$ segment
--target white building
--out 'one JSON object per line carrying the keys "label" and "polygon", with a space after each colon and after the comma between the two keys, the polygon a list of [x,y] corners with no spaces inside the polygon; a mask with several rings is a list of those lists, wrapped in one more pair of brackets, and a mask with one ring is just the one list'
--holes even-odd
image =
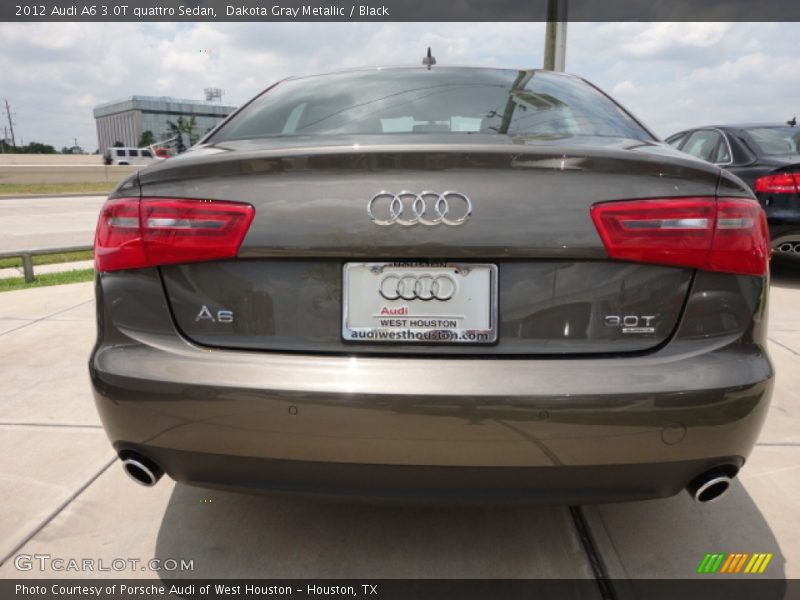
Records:
{"label": "white building", "polygon": [[[126,147],[138,147],[140,138],[144,131],[151,131],[156,141],[166,139],[171,136],[167,121],[177,122],[179,117],[186,119],[194,117],[197,125],[195,131],[201,137],[238,107],[212,102],[165,97],[135,96],[106,103],[96,106],[93,111],[96,122],[98,138],[98,147],[101,153],[119,141]],[[190,141],[186,140],[187,147]]]}

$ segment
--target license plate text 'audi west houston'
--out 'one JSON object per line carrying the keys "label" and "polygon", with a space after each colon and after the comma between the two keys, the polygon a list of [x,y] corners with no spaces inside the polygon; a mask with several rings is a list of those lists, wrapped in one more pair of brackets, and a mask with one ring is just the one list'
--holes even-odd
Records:
{"label": "license plate text 'audi west houston'", "polygon": [[408,263],[347,263],[344,268],[343,339],[353,341],[412,343],[426,342],[449,343],[494,343],[497,336],[496,311],[497,267],[490,264],[440,264],[436,265]]}

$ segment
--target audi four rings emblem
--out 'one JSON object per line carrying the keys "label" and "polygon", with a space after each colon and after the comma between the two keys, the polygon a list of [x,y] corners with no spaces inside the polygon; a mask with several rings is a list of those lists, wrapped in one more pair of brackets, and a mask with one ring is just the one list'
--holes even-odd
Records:
{"label": "audi four rings emblem", "polygon": [[446,301],[453,297],[458,289],[455,279],[450,274],[430,275],[414,275],[410,274],[404,275],[388,274],[380,282],[379,294],[386,300],[396,300],[400,299],[409,300],[419,299],[424,301],[433,300]]}
{"label": "audi four rings emblem", "polygon": [[388,226],[396,223],[402,226],[412,226],[418,224],[433,226],[441,224],[456,226],[464,224],[470,217],[472,212],[472,203],[466,195],[455,191],[447,191],[440,193],[429,191],[423,191],[418,193],[405,190],[396,194],[386,191],[382,191],[374,195],[369,201],[367,207],[368,214],[373,223],[380,226]]}

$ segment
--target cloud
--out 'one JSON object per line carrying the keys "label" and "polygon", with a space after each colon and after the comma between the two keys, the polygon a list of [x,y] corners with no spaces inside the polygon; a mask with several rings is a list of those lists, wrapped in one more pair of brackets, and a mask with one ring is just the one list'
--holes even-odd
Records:
{"label": "cloud", "polygon": [[796,69],[796,40],[800,30],[799,23],[622,23],[624,24],[577,24],[570,27],[570,44],[567,63],[568,69],[587,78],[606,90],[663,137],[691,126],[753,121],[783,122],[800,111],[800,79],[790,73]]}
{"label": "cloud", "polygon": [[629,79],[627,79],[615,85],[612,90],[612,95],[631,95],[637,92],[638,90],[637,86]]}
{"label": "cloud", "polygon": [[[618,59],[644,59],[648,60],[677,59],[687,56],[687,53],[697,49],[708,50],[718,46],[731,26],[723,23],[705,23],[649,23],[643,28],[639,23],[609,24],[601,29],[600,34],[608,42],[608,46]],[[617,43],[611,43],[615,38]]]}
{"label": "cloud", "polygon": [[[151,23],[4,23],[0,24],[2,91],[16,113],[18,137],[49,143],[59,148],[78,138],[80,144],[93,152],[97,143],[91,108],[96,104],[135,94],[201,98],[205,87],[223,87],[227,103],[240,104],[280,78],[364,65],[418,64],[429,45],[440,64],[469,64],[534,67],[542,65],[544,23]],[[740,23],[570,23],[568,35],[567,68],[607,90],[662,135],[708,121],[785,120],[799,111],[800,79],[796,77],[796,45],[800,24]]]}

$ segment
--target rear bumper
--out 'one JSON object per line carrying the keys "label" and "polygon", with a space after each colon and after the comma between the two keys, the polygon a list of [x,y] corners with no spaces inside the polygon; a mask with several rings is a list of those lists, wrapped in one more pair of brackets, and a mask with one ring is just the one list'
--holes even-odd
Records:
{"label": "rear bumper", "polygon": [[174,479],[187,484],[234,491],[365,500],[460,504],[496,502],[511,503],[578,504],[638,500],[670,496],[678,493],[697,475],[720,465],[732,467],[731,473],[736,472],[744,462],[742,457],[719,457],[689,461],[619,465],[542,467],[457,467],[334,463],[243,457],[124,444],[122,449],[146,454],[169,472]]}
{"label": "rear bumper", "polygon": [[700,354],[671,343],[670,351],[625,358],[558,360],[508,359],[396,358],[297,355],[200,349],[179,338],[137,334],[134,343],[96,347],[90,365],[96,403],[108,435],[118,451],[135,450],[156,461],[174,479],[191,484],[257,491],[410,498],[592,502],[667,496],[678,492],[699,473],[721,464],[741,466],[754,445],[767,411],[774,372],[762,347],[730,340]]}

